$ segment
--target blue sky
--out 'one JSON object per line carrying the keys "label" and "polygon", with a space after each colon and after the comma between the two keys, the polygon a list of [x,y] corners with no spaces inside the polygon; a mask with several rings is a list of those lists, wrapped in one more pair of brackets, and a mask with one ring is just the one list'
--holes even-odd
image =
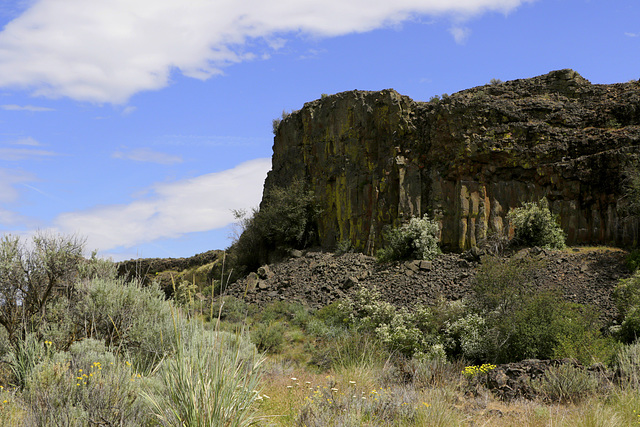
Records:
{"label": "blue sky", "polygon": [[640,78],[640,3],[636,0],[457,0],[275,0],[0,0],[0,232],[27,236],[39,229],[86,236],[88,247],[116,260],[138,257],[184,257],[230,245],[232,210],[258,206],[272,151],[272,119],[326,94],[355,89],[372,90],[392,88],[419,101],[484,84],[494,78],[505,80],[537,76],[556,69],[571,68],[593,83],[616,83]]}

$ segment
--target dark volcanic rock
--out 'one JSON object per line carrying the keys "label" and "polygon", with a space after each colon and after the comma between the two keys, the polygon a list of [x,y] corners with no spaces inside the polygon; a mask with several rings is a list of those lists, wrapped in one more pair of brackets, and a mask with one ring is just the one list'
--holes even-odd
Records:
{"label": "dark volcanic rock", "polygon": [[[440,298],[455,300],[471,295],[479,262],[469,261],[459,254],[443,254],[430,261],[417,261],[400,263],[380,264],[372,257],[357,253],[349,253],[338,256],[328,253],[311,251],[298,258],[292,258],[284,262],[268,266],[271,275],[263,279],[254,274],[229,286],[226,293],[260,305],[276,301],[296,301],[315,308],[352,294],[359,286],[374,287],[380,291],[383,299],[396,305],[410,307],[416,304],[432,304]],[[536,252],[543,261],[543,267],[534,274],[537,290],[559,290],[566,300],[598,307],[602,317],[611,320],[618,315],[611,297],[612,291],[621,278],[626,278],[630,274],[625,265],[626,252],[618,250],[580,250],[576,252],[537,251],[528,249],[513,256],[523,256],[528,252]]]}
{"label": "dark volcanic rock", "polygon": [[308,103],[282,121],[274,141],[273,167],[265,184],[265,193],[275,186],[285,186],[297,178],[306,180],[313,189],[323,212],[317,224],[322,247],[329,250],[342,240],[349,239],[356,249],[372,255],[381,244],[383,226],[427,212],[441,223],[441,241],[444,248],[459,251],[473,247],[490,232],[507,231],[506,215],[509,209],[546,196],[554,213],[558,213],[569,244],[596,244],[625,245],[640,241],[640,227],[637,219],[622,218],[618,213],[622,178],[621,171],[638,158],[640,151],[640,82],[607,85],[592,84],[572,70],[558,70],[542,76],[477,87],[431,102],[417,102],[392,90],[343,92]]}

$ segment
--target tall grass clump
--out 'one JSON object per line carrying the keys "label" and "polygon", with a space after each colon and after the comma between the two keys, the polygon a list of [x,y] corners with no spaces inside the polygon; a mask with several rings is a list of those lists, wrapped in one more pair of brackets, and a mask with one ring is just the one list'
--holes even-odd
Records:
{"label": "tall grass clump", "polygon": [[[160,391],[156,393],[144,393],[159,424],[165,426],[187,425],[192,426],[243,426],[255,424],[259,418],[256,413],[260,398],[260,385],[262,357],[243,334],[233,334],[217,331],[205,331],[197,321],[190,321],[184,331],[176,330],[174,343],[175,349],[174,356],[163,361],[159,368]],[[181,316],[176,312],[176,320]]]}
{"label": "tall grass clump", "polygon": [[616,375],[620,384],[624,388],[629,388],[633,390],[640,390],[640,342],[636,342],[636,343],[624,346],[619,350],[614,359],[614,363],[613,364],[616,370]]}
{"label": "tall grass clump", "polygon": [[557,366],[551,366],[545,371],[544,376],[531,382],[532,389],[548,401],[564,403],[570,402],[574,403],[594,394],[598,388],[598,380],[587,371],[580,367],[577,367],[570,364],[561,364]]}
{"label": "tall grass clump", "polygon": [[408,259],[432,259],[441,252],[438,246],[439,238],[439,226],[437,222],[428,218],[426,214],[423,218],[415,217],[411,218],[408,222],[399,227],[386,230],[385,235],[386,245],[378,251],[377,257],[380,262],[385,262]]}

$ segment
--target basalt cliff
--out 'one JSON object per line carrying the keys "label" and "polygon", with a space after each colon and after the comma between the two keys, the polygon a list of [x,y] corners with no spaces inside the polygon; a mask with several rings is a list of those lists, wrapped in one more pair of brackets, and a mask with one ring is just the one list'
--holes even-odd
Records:
{"label": "basalt cliff", "polygon": [[328,250],[347,238],[360,252],[373,253],[382,243],[384,226],[427,213],[440,222],[441,244],[445,250],[462,251],[474,246],[492,232],[509,232],[506,215],[510,208],[546,197],[567,235],[567,244],[601,244],[623,246],[636,244],[640,236],[638,216],[624,214],[623,181],[626,168],[637,164],[640,153],[640,81],[615,84],[592,84],[573,70],[559,70],[537,77],[485,85],[426,102],[415,101],[392,90],[343,92],[310,102],[284,118],[276,130],[273,149],[273,166],[265,183],[265,194],[276,186],[285,187],[295,179],[303,179],[313,190],[322,212],[317,224],[320,244]]}

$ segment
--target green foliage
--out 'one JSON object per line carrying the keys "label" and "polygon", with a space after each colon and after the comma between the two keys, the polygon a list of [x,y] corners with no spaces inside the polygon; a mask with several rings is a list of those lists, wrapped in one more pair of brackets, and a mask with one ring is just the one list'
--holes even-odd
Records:
{"label": "green foliage", "polygon": [[632,344],[621,347],[616,354],[614,358],[613,365],[616,371],[620,383],[622,387],[629,388],[636,390],[640,390],[640,341]]}
{"label": "green foliage", "polygon": [[28,378],[35,367],[49,356],[51,351],[51,343],[47,342],[46,344],[39,342],[35,334],[29,332],[23,340],[18,340],[12,350],[8,355],[7,359],[15,381],[15,385],[20,388],[24,387]]}
{"label": "green foliage", "polygon": [[619,333],[619,337],[623,342],[630,343],[636,340],[640,334],[640,270],[637,270],[632,276],[626,279],[622,279],[616,287],[612,295],[618,309],[621,321],[621,325]]}
{"label": "green foliage", "polygon": [[262,374],[261,367],[263,359],[259,356],[254,347],[248,344],[244,336],[214,331],[204,332],[198,322],[190,322],[185,333],[176,333],[174,344],[176,348],[175,357],[165,360],[160,367],[159,376],[162,387],[160,391],[155,393],[143,393],[144,398],[148,401],[159,424],[165,426],[185,425],[190,426],[248,426],[256,423],[259,419],[256,415],[257,403],[260,397],[259,390],[259,382]]}
{"label": "green foliage", "polygon": [[81,336],[103,340],[108,346],[116,348],[121,352],[129,352],[141,369],[149,369],[172,350],[172,342],[175,331],[170,302],[166,301],[164,293],[156,284],[143,287],[137,280],[127,283],[120,279],[111,280],[105,279],[96,279],[86,285],[84,297],[76,307],[73,314],[80,329],[75,332]]}
{"label": "green foliage", "polygon": [[561,249],[565,247],[565,235],[557,221],[557,216],[552,215],[549,209],[549,205],[547,200],[544,198],[537,202],[525,202],[522,207],[513,209],[508,213],[507,218],[514,227],[516,243],[528,246],[538,246],[553,249]]}
{"label": "green foliage", "polygon": [[41,324],[42,317],[46,315],[46,307],[49,301],[58,297],[70,298],[73,294],[78,276],[78,267],[82,259],[83,241],[76,237],[40,233],[35,235],[29,245],[23,244],[18,237],[8,235],[3,237],[0,244],[0,323],[6,330],[10,340],[14,344],[28,333],[37,331]]}
{"label": "green foliage", "polygon": [[349,239],[344,239],[339,241],[336,245],[336,247],[334,253],[337,255],[342,255],[346,253],[350,253],[354,251],[353,245]]}
{"label": "green foliage", "polygon": [[283,110],[281,116],[281,118],[276,118],[272,120],[272,130],[274,135],[277,135],[278,130],[282,121],[288,117],[291,114],[285,111],[287,110]]}
{"label": "green foliage", "polygon": [[149,424],[145,406],[139,396],[140,386],[145,379],[135,373],[130,363],[125,360],[119,359],[109,352],[102,342],[89,339],[72,344],[68,352],[60,352],[44,360],[34,368],[29,376],[23,397],[30,414],[29,421],[35,425],[66,425],[71,426],[104,425],[135,426]]}
{"label": "green foliage", "polygon": [[280,352],[284,343],[284,338],[285,328],[282,322],[278,321],[272,321],[268,323],[260,323],[255,325],[251,333],[251,340],[260,351],[265,351],[271,353],[276,353]]}
{"label": "green foliage", "polygon": [[439,224],[435,221],[430,220],[426,214],[423,218],[412,217],[408,223],[393,229],[387,229],[385,233],[386,246],[380,249],[377,254],[378,261],[385,262],[408,259],[432,259],[441,252],[438,246],[439,238]]}
{"label": "green foliage", "polygon": [[482,311],[503,313],[517,309],[532,292],[534,285],[534,275],[536,270],[544,267],[544,260],[530,256],[522,257],[503,258],[496,256],[486,256],[481,259],[481,264],[476,274],[476,281],[474,287],[474,302]]}
{"label": "green foliage", "polygon": [[633,272],[634,272],[640,268],[640,249],[636,248],[631,251],[627,257],[626,262],[628,268]]}
{"label": "green foliage", "polygon": [[409,309],[403,307],[399,309],[387,302],[382,300],[379,291],[361,286],[353,296],[340,303],[339,307],[349,318],[351,325],[360,331],[373,333],[376,338],[388,349],[402,354],[409,357],[416,355],[428,358],[445,357],[444,337],[439,335],[449,321],[453,321],[459,314],[455,303],[441,304],[435,307],[416,306]]}
{"label": "green foliage", "polygon": [[341,334],[329,337],[321,345],[313,347],[311,364],[325,371],[334,370],[344,370],[360,366],[376,366],[384,364],[386,360],[390,357],[390,353],[384,348],[381,348],[379,340],[375,337],[373,333],[361,331],[353,329],[345,330]]}
{"label": "green foliage", "polygon": [[230,296],[225,296],[217,299],[214,303],[212,307],[210,320],[214,320],[220,316],[220,320],[231,323],[235,323],[239,324],[244,322],[246,320],[248,312],[248,306],[243,300]]}
{"label": "green foliage", "polygon": [[532,381],[531,385],[534,391],[550,401],[564,403],[570,402],[575,403],[595,393],[598,388],[598,381],[587,371],[582,368],[574,366],[570,364],[559,364],[561,365],[549,367],[545,372],[543,377]]}
{"label": "green foliage", "polygon": [[504,259],[496,257],[484,257],[476,276],[475,294],[473,301],[475,308],[484,321],[476,319],[466,342],[461,335],[460,342],[464,342],[467,348],[463,353],[474,360],[489,360],[500,363],[512,362],[530,358],[574,357],[588,364],[608,358],[611,352],[607,352],[608,341],[600,335],[597,313],[590,308],[565,302],[559,294],[552,292],[537,292],[535,285],[535,271],[542,267],[541,260],[531,257]]}
{"label": "green foliage", "polygon": [[490,80],[490,84],[493,85],[498,85],[504,82],[501,79],[493,78]]}
{"label": "green foliage", "polygon": [[234,243],[231,250],[236,266],[245,266],[249,271],[253,271],[269,260],[269,255],[273,253],[285,254],[291,249],[303,249],[317,242],[316,220],[319,214],[312,191],[306,188],[304,182],[296,180],[286,187],[274,187],[264,198],[259,210],[254,210],[251,216],[239,218],[242,233]]}

